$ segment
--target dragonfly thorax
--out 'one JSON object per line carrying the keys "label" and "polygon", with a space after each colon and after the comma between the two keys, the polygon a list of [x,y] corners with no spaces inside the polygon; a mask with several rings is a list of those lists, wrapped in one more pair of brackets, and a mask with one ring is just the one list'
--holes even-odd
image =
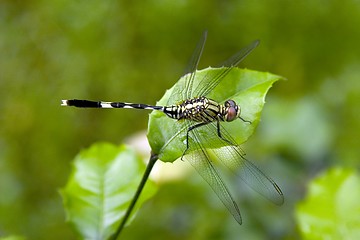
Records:
{"label": "dragonfly thorax", "polygon": [[228,100],[222,105],[211,99],[204,97],[195,97],[197,98],[188,99],[177,105],[170,106],[164,108],[164,113],[168,116],[172,118],[180,120],[185,119],[191,120],[197,122],[229,121],[233,121],[240,116],[240,107],[232,100]]}

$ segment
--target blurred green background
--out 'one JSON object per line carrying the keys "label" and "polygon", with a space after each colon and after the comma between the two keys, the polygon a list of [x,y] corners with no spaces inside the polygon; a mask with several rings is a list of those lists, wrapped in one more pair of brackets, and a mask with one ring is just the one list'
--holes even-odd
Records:
{"label": "blurred green background", "polygon": [[254,70],[267,71],[286,77],[287,81],[277,82],[268,95],[261,122],[255,134],[244,146],[248,158],[262,167],[281,187],[285,196],[285,204],[281,207],[274,206],[252,191],[244,188],[237,198],[245,224],[239,227],[208,186],[192,171],[188,177],[162,183],[158,194],[145,205],[131,226],[124,230],[124,239],[282,239],[298,239],[302,236],[296,216],[296,207],[307,195],[310,181],[333,167],[357,170],[359,166],[360,96],[360,2],[355,0],[307,0],[298,2],[283,0],[259,1],[248,0],[232,1],[197,1],[175,0],[169,1],[57,0],[51,1],[37,0],[19,1],[1,0],[0,6],[0,236],[20,235],[30,239],[75,239],[76,235],[67,223],[58,189],[64,186],[71,170],[70,163],[79,150],[97,141],[106,141],[119,144],[133,134],[146,129],[148,112],[132,110],[89,110],[60,107],[60,100],[70,98],[125,101],[153,104],[179,79],[202,32],[207,29],[209,34],[200,68],[217,65],[254,39],[260,39],[262,44],[240,65]]}

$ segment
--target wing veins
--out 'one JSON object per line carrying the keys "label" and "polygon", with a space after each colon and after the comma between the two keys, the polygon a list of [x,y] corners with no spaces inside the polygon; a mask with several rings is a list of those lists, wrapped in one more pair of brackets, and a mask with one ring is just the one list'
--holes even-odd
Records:
{"label": "wing veins", "polygon": [[185,159],[190,162],[190,163],[196,170],[200,175],[210,186],[216,194],[221,201],[239,224],[241,224],[242,220],[239,208],[225,184],[221,178],[216,168],[212,162],[207,149],[201,146],[199,139],[199,135],[197,131],[190,131],[194,137],[193,144],[196,145],[195,149],[197,149],[189,154],[184,156]]}
{"label": "wing veins", "polygon": [[[213,79],[209,80],[207,76],[207,75],[201,80],[198,86],[195,90],[193,95],[200,96],[206,96],[224,79],[226,75],[230,73],[230,71],[242,61],[248,55],[258,46],[259,42],[259,40],[255,40],[250,44],[242,49],[227,60],[222,64],[223,70],[216,75]],[[207,81],[210,81],[206,84],[203,84]]]}
{"label": "wing veins", "polygon": [[[225,147],[214,149],[214,153],[221,162],[227,168],[243,181],[250,187],[261,195],[277,205],[282,205],[284,201],[284,197],[280,187],[276,184],[274,180],[269,177],[264,173],[253,163],[244,157],[245,154],[241,148],[221,124],[220,125],[220,129],[223,139],[218,137],[219,141],[221,141]],[[216,131],[216,127],[214,123],[203,126],[207,128],[207,130],[212,132]],[[224,139],[227,139],[230,142],[234,145],[229,145]],[[230,154],[230,158],[224,159],[225,155],[229,156]],[[207,141],[204,137],[200,141]],[[208,141],[211,148],[212,143]],[[238,171],[240,168],[241,172]]]}

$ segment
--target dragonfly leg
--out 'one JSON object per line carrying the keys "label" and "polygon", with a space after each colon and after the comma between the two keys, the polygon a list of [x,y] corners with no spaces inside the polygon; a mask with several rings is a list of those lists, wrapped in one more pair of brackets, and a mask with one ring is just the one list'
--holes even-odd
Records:
{"label": "dragonfly leg", "polygon": [[203,123],[199,123],[189,127],[187,130],[186,137],[186,148],[181,157],[181,160],[183,160],[184,155],[185,155],[189,148],[189,132],[197,128],[205,125],[209,123],[210,122],[201,122]]}
{"label": "dragonfly leg", "polygon": [[221,138],[221,139],[229,144],[235,146],[233,145],[238,145],[234,142],[231,142],[230,140],[223,137],[222,136],[221,134],[220,121],[217,121],[217,133],[219,138]]}

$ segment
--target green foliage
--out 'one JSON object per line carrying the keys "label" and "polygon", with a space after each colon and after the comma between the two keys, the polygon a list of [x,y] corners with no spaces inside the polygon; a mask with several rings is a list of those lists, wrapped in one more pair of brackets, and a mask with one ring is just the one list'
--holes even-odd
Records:
{"label": "green foliage", "polygon": [[[240,144],[246,141],[253,133],[260,120],[261,111],[265,102],[265,97],[267,92],[274,82],[282,78],[279,76],[264,72],[252,71],[253,70],[234,68],[225,78],[207,97],[211,98],[220,103],[222,103],[229,99],[235,100],[241,107],[241,117],[251,122],[251,124],[245,123],[239,120],[223,124],[226,130],[232,133],[232,137]],[[159,159],[163,161],[174,161],[181,156],[186,148],[186,132],[187,130],[181,122],[175,121],[162,113],[155,111],[151,113],[149,121],[148,139],[153,152],[159,155]],[[209,79],[216,76],[223,69],[219,68],[209,68],[197,72],[194,82],[193,88],[207,84],[205,82],[201,82],[205,77]],[[161,100],[156,104],[161,105],[167,105],[168,99],[179,84],[183,84],[186,78],[182,77],[171,89],[167,91]],[[200,130],[199,133],[207,139],[212,138],[208,133]]]}
{"label": "green foliage", "polygon": [[[89,149],[81,151],[74,161],[73,170],[70,178],[66,186],[61,191],[67,215],[67,219],[84,239],[106,239],[115,231],[129,204],[137,188],[144,170],[144,164],[140,158],[131,150],[123,146],[119,147],[109,144],[101,143],[92,145]],[[152,196],[155,192],[155,187],[149,180],[137,204],[138,209],[144,201]]]}
{"label": "green foliage", "polygon": [[360,178],[359,174],[355,170],[338,168],[334,168],[328,170],[312,181],[309,185],[309,189],[308,196],[301,202],[297,205],[296,214],[297,219],[302,236],[306,239],[360,239]]}
{"label": "green foliage", "polygon": [[0,240],[26,240],[26,238],[22,236],[10,236],[6,237],[1,237]]}
{"label": "green foliage", "polygon": [[[238,202],[246,218],[243,226],[238,227],[232,219],[225,221],[220,217],[229,215],[221,204],[214,215],[213,208],[204,208],[217,200],[213,193],[202,195],[208,187],[202,182],[194,184],[192,175],[185,175],[175,187],[167,178],[162,184],[162,195],[156,200],[157,208],[147,204],[147,215],[141,211],[129,228],[125,239],[144,239],[134,237],[141,230],[142,236],[155,239],[300,239],[298,222],[294,219],[295,206],[302,198],[309,178],[319,171],[319,166],[328,169],[335,165],[359,170],[360,149],[359,144],[360,123],[359,119],[360,81],[359,55],[360,51],[360,3],[354,0],[256,1],[250,0],[228,1],[106,1],[30,0],[24,1],[2,0],[0,4],[0,226],[1,236],[19,235],[31,239],[78,239],[65,221],[64,211],[57,189],[65,185],[70,172],[69,163],[80,150],[98,141],[118,143],[146,129],[148,113],[143,111],[64,109],[59,106],[60,99],[72,97],[97,100],[115,100],[153,104],[176,81],[183,71],[201,32],[208,28],[209,36],[199,69],[222,62],[251,40],[260,39],[262,44],[240,65],[253,69],[272,72],[286,77],[289,81],[282,84],[276,84],[269,95],[255,134],[243,146],[248,158],[265,169],[283,190],[286,200],[282,207],[273,209],[256,195],[247,202],[248,191],[241,191]],[[190,231],[181,224],[186,208],[189,212],[185,220],[192,219],[195,227]],[[167,168],[167,175],[179,175],[179,168]],[[197,238],[200,231],[208,233],[207,225],[213,234]],[[188,198],[193,201],[194,207],[187,207]],[[160,152],[163,143],[154,143]],[[152,135],[153,139],[166,139],[166,137]],[[241,104],[245,115],[247,106]],[[138,226],[129,232],[136,221]]]}

